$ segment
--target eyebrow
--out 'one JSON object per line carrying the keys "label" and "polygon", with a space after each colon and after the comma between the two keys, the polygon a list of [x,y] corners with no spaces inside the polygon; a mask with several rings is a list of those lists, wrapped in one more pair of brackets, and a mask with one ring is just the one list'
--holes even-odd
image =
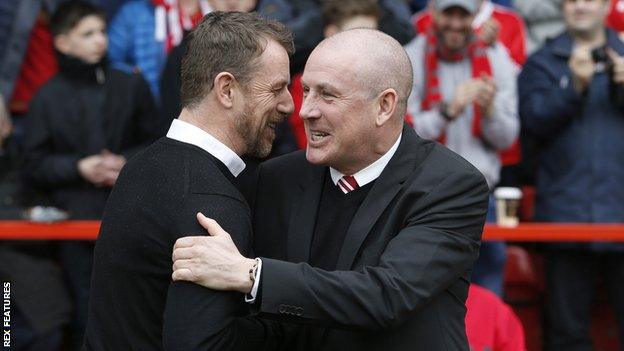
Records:
{"label": "eyebrow", "polygon": [[[315,85],[321,90],[327,90],[334,91],[338,91],[338,89],[334,86],[328,83],[322,83]],[[302,81],[302,85],[310,87],[308,86],[311,86]]]}

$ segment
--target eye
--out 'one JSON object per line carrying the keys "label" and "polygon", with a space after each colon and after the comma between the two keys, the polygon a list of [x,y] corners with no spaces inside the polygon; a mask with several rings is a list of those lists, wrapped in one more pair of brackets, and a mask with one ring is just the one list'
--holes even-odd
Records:
{"label": "eye", "polygon": [[337,97],[333,94],[324,90],[323,92],[322,90],[322,94],[323,98],[333,98]]}
{"label": "eye", "polygon": [[308,95],[309,91],[309,87],[304,85],[303,88],[303,93],[304,97]]}

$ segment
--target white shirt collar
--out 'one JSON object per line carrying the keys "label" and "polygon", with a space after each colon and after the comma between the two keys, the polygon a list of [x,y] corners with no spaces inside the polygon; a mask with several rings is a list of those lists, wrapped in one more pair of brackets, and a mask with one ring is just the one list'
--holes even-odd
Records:
{"label": "white shirt collar", "polygon": [[224,144],[204,130],[187,122],[174,118],[167,134],[168,138],[197,146],[209,153],[220,161],[225,165],[235,178],[243,171],[246,165],[242,159],[233,151]]}
{"label": "white shirt collar", "polygon": [[[385,168],[395,153],[400,143],[402,137],[402,133],[391,148],[387,152],[374,162],[368,166],[352,175],[360,187],[361,187],[377,179]],[[345,175],[335,169],[330,167],[330,173],[333,183],[336,185],[339,179]]]}

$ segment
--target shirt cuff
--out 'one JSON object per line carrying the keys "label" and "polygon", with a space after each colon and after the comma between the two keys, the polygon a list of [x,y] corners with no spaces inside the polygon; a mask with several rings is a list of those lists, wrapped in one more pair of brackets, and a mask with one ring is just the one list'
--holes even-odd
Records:
{"label": "shirt cuff", "polygon": [[261,277],[262,265],[262,260],[259,258],[257,258],[257,262],[256,278],[253,285],[250,293],[245,295],[245,302],[251,304],[255,303],[258,290]]}

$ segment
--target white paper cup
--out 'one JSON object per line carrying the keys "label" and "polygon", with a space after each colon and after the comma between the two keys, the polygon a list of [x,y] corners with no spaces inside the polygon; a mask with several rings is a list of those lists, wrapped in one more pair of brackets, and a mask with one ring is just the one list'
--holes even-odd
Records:
{"label": "white paper cup", "polygon": [[519,188],[509,187],[499,187],[494,192],[494,197],[496,201],[496,209],[497,225],[504,227],[514,227],[518,225],[519,221],[519,213],[520,201],[522,197],[522,193]]}

